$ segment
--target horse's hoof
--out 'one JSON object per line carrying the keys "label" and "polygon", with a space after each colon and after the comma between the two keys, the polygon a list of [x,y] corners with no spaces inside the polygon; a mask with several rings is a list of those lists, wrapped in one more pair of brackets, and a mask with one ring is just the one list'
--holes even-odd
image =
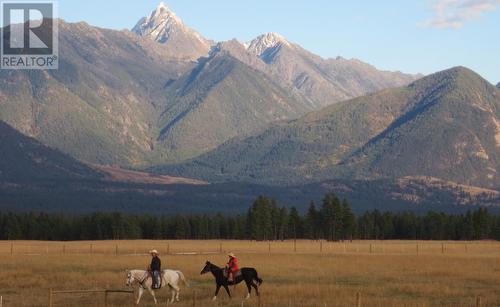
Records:
{"label": "horse's hoof", "polygon": [[212,301],[215,301],[217,298],[215,295],[212,299]]}
{"label": "horse's hoof", "polygon": [[245,299],[249,299],[250,298],[250,294],[247,294],[245,298]]}

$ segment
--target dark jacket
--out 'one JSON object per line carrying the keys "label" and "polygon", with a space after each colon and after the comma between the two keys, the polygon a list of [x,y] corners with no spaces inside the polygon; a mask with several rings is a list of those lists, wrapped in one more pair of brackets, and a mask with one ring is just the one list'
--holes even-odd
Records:
{"label": "dark jacket", "polygon": [[158,256],[154,256],[151,261],[150,268],[151,271],[161,271],[161,261],[159,257]]}

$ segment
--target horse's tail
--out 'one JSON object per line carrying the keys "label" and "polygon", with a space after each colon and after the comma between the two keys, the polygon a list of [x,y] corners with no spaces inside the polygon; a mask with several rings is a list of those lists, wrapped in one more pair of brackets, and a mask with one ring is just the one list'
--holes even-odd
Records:
{"label": "horse's tail", "polygon": [[176,271],[182,281],[186,286],[187,287],[189,287],[189,285],[184,275],[181,271]]}
{"label": "horse's tail", "polygon": [[254,279],[257,283],[259,287],[263,282],[263,281],[262,279],[258,277],[258,274],[256,270],[254,270],[255,272],[255,277]]}
{"label": "horse's tail", "polygon": [[257,277],[255,279],[257,282],[259,287],[263,282],[263,280],[261,278]]}

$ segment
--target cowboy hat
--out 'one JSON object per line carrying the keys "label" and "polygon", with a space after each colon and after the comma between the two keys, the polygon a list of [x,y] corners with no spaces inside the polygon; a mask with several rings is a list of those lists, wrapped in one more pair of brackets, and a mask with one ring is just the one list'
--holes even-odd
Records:
{"label": "cowboy hat", "polygon": [[150,254],[154,254],[158,255],[158,251],[155,249],[153,249],[149,251]]}
{"label": "cowboy hat", "polygon": [[235,254],[232,252],[231,252],[226,255],[233,258],[235,258]]}

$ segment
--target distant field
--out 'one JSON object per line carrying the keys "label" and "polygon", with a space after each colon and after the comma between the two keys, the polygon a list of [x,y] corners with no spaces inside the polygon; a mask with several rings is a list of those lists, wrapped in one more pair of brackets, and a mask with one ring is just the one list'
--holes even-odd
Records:
{"label": "distant field", "polygon": [[[347,242],[294,241],[276,242],[222,241],[96,241],[70,242],[0,241],[0,294],[3,298],[4,306],[47,306],[49,287],[55,290],[70,289],[125,289],[125,269],[146,268],[150,257],[145,254],[151,247],[159,250],[165,267],[179,269],[184,272],[192,287],[182,289],[180,306],[193,306],[193,295],[196,290],[196,306],[243,306],[257,306],[257,301],[254,297],[246,301],[242,299],[247,290],[242,284],[236,287],[233,300],[229,300],[224,292],[220,293],[217,303],[211,303],[214,287],[211,275],[199,275],[206,259],[223,266],[226,259],[225,252],[231,250],[239,256],[241,266],[255,267],[263,279],[261,302],[262,306],[355,306],[356,296],[360,292],[362,306],[474,306],[477,296],[481,297],[482,306],[500,306],[500,242],[361,241]],[[54,306],[104,306],[103,294],[59,294],[54,296]],[[109,294],[109,306],[131,305],[131,296],[126,294]],[[140,305],[152,305],[152,298],[146,293]],[[164,306],[167,294],[163,289],[159,294],[161,302]]]}

